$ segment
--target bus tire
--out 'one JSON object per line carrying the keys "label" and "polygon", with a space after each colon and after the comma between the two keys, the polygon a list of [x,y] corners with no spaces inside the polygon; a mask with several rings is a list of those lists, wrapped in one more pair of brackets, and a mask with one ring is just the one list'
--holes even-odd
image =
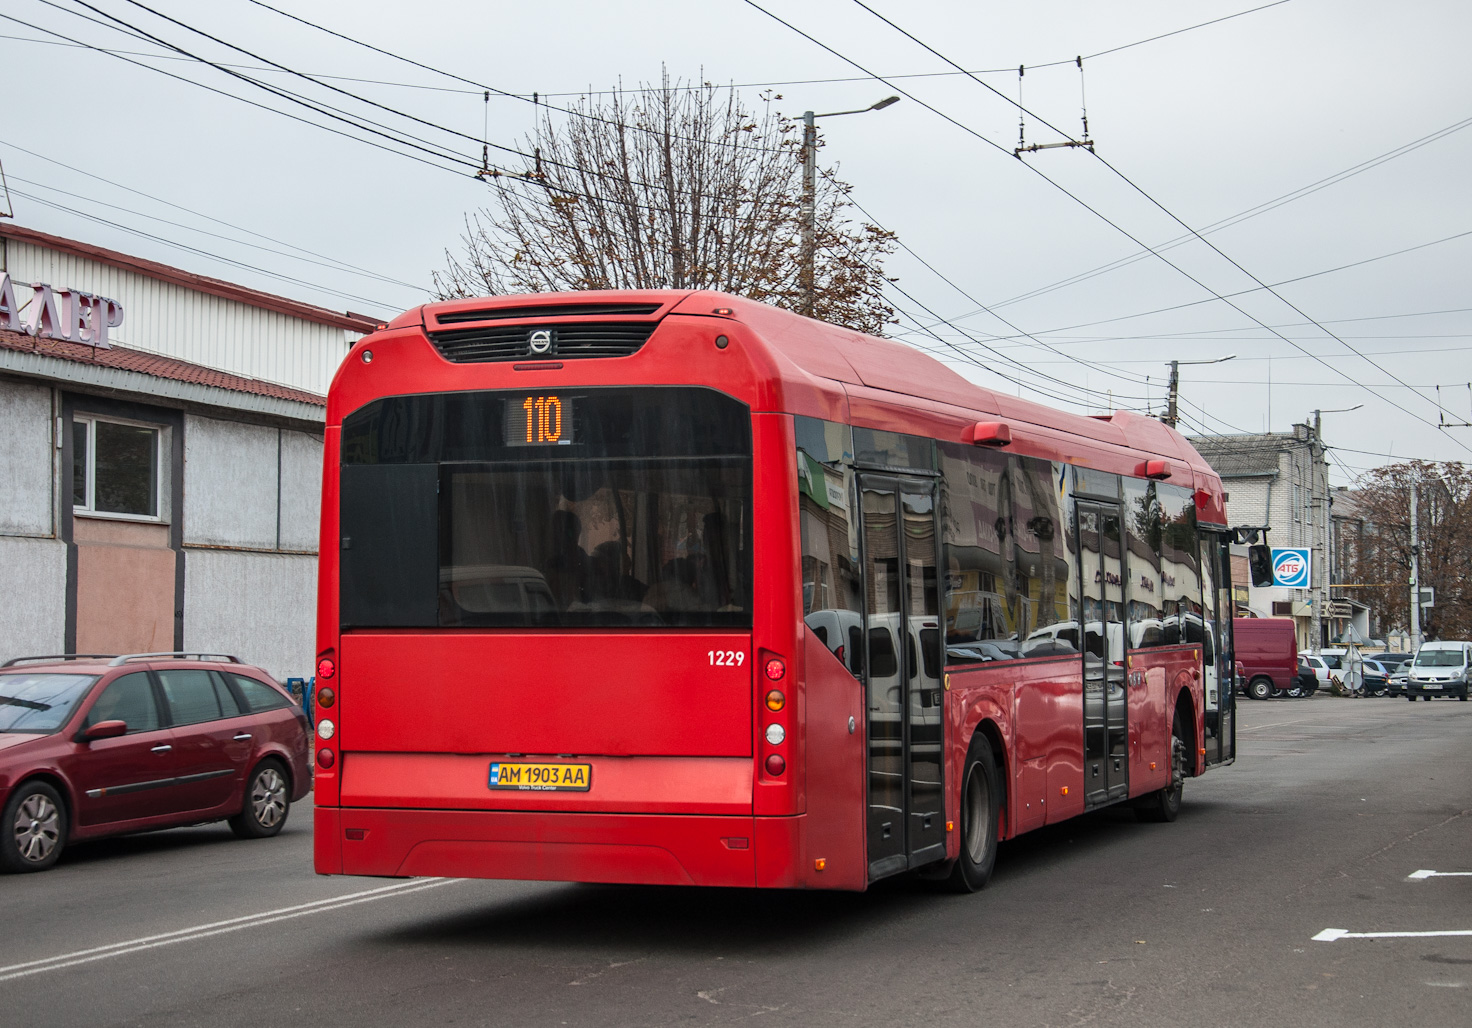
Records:
{"label": "bus tire", "polygon": [[977,892],[988,883],[994,867],[998,843],[1000,810],[996,765],[990,744],[982,732],[976,731],[969,746],[962,781],[960,805],[960,853],[952,868],[948,883],[953,891],[963,893]]}
{"label": "bus tire", "polygon": [[1274,689],[1272,681],[1266,677],[1260,676],[1251,680],[1247,689],[1248,695],[1255,700],[1266,700],[1270,698]]}
{"label": "bus tire", "polygon": [[1138,820],[1149,823],[1168,823],[1176,820],[1182,804],[1184,781],[1186,774],[1188,749],[1185,740],[1185,731],[1179,710],[1173,718],[1171,738],[1171,779],[1168,785],[1137,800],[1134,809]]}

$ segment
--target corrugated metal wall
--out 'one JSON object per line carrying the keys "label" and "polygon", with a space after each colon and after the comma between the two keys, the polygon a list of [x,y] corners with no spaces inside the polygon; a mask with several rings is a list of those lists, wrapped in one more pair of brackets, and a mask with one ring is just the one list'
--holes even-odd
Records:
{"label": "corrugated metal wall", "polygon": [[110,333],[110,341],[131,348],[165,355],[229,372],[324,394],[355,333],[205,294],[133,272],[15,240],[6,243],[6,263],[21,304],[30,298],[29,282],[44,282],[56,289],[74,288],[115,299],[125,307],[124,324]]}

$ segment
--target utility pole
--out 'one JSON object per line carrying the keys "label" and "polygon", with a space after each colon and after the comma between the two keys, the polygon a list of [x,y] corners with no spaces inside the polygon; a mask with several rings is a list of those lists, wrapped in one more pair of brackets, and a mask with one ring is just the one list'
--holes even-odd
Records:
{"label": "utility pole", "polygon": [[1413,478],[1410,484],[1410,572],[1409,578],[1410,596],[1410,615],[1409,626],[1411,650],[1414,654],[1421,645],[1420,616],[1419,559],[1419,545],[1417,495],[1416,483]]}
{"label": "utility pole", "polygon": [[1206,360],[1173,360],[1169,362],[1170,374],[1169,378],[1167,410],[1161,419],[1164,424],[1172,428],[1177,427],[1178,417],[1179,370],[1180,364],[1199,365],[1219,363],[1236,358],[1234,354],[1218,358]]}
{"label": "utility pole", "polygon": [[1324,585],[1333,581],[1328,574],[1329,531],[1331,514],[1324,446],[1321,433],[1322,413],[1350,412],[1363,408],[1363,403],[1350,408],[1330,409],[1317,409],[1312,411],[1312,433],[1310,444],[1309,494],[1310,500],[1310,547],[1313,555],[1311,581],[1311,632],[1313,648],[1317,649],[1323,646],[1322,612],[1328,598]]}
{"label": "utility pole", "polygon": [[803,115],[803,173],[801,253],[801,274],[802,304],[800,312],[803,316],[812,317],[814,309],[815,271],[815,240],[816,224],[815,205],[816,151],[817,147],[815,117],[814,111],[806,111]]}
{"label": "utility pole", "polygon": [[1178,413],[1177,409],[1179,380],[1179,361],[1173,360],[1169,362],[1170,371],[1168,389],[1168,396],[1167,411],[1163,421],[1169,427],[1173,428],[1177,427]]}
{"label": "utility pole", "polygon": [[816,228],[816,154],[817,144],[816,119],[848,115],[883,109],[899,101],[900,96],[891,96],[863,109],[817,114],[810,110],[803,113],[803,184],[801,212],[800,262],[801,314],[810,318],[814,315],[815,301]]}

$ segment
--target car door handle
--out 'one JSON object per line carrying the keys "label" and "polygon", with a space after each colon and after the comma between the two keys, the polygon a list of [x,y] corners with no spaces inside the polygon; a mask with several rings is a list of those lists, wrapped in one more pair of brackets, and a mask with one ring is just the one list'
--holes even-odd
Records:
{"label": "car door handle", "polygon": [[151,752],[156,753],[164,753],[169,752],[173,749],[172,745],[166,744],[162,744],[151,748]]}
{"label": "car door handle", "polygon": [[252,739],[252,734],[242,732],[232,737],[233,741],[247,741]]}

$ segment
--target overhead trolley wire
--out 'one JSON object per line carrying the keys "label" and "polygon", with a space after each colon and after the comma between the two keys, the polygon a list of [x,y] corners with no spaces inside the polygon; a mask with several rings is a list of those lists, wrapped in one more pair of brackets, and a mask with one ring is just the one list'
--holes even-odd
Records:
{"label": "overhead trolley wire", "polygon": [[[1401,381],[1395,374],[1362,354],[1349,343],[1341,339],[1246,268],[1211,242],[1094,150],[1088,147],[1088,152],[1123,182],[1176,223],[1238,270],[1308,321],[1325,334],[1339,343],[1382,373],[1396,380]],[[1140,246],[1151,251],[1157,258],[1183,275],[1265,329],[1267,325],[1166,258],[1155,249],[1144,243],[1039,170],[1032,164],[1027,164],[1028,168],[1090,211]],[[854,3],[936,57],[960,71],[965,70],[962,66],[875,10],[862,0],[853,0]],[[968,75],[972,80],[1005,101],[1021,110],[1025,110],[1021,105],[975,75]],[[1352,384],[1370,391],[1368,387],[1335,365],[1316,357],[1325,366]],[[1430,420],[1388,398],[1381,397],[1388,403],[1426,425],[1435,426]],[[941,115],[947,120],[1000,150],[1004,149],[972,129],[945,115]],[[1076,142],[1070,135],[1034,113],[1027,110],[1041,123],[1064,138]],[[1275,332],[1285,342],[1303,352],[1308,352],[1296,342]],[[1458,446],[1472,453],[1472,447],[1452,437]],[[1439,411],[1450,413],[1438,403],[1431,401]],[[842,58],[861,70],[868,71],[847,58]],[[819,44],[837,56],[843,56],[823,44]],[[761,10],[753,0],[745,0],[748,4]],[[941,113],[926,103],[926,108],[936,113]]]}
{"label": "overhead trolley wire", "polygon": [[1,138],[0,144],[27,155],[168,207],[242,233],[277,244],[327,262],[341,270],[384,282],[422,291],[428,291],[421,286],[395,279],[323,254],[189,208],[25,148]]}

